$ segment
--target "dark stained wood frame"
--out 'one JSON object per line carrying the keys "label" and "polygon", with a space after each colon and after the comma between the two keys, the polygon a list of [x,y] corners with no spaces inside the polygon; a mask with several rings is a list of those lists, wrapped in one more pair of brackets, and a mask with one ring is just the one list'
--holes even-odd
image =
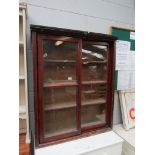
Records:
{"label": "dark stained wood frame", "polygon": [[[115,52],[115,40],[118,38],[108,35],[93,33],[88,33],[80,31],[69,30],[65,29],[51,28],[39,26],[33,26],[35,25],[31,26],[32,41],[33,59],[34,81],[34,97],[35,119],[35,143],[37,147],[46,146],[44,145],[48,144],[64,139],[74,136],[80,135],[85,133],[86,132],[90,132],[99,129],[112,127],[113,112],[114,88],[113,90],[114,82],[114,74]],[[41,40],[42,38],[47,39],[52,39],[57,40],[58,38],[63,40],[64,41],[69,41],[78,42],[78,47],[77,58],[78,62],[76,67],[77,71],[77,83],[79,84],[71,84],[67,86],[73,86],[77,87],[77,132],[69,133],[58,136],[46,138],[47,139],[43,138],[43,115],[41,113],[43,110],[42,105],[40,106],[39,104],[42,99],[42,95],[37,96],[39,92],[39,88],[42,89],[43,85],[43,83],[38,85],[38,81],[39,81],[41,76],[39,76],[42,71],[38,73],[38,69],[41,64],[42,58],[40,54],[38,60],[37,56],[38,50],[42,49],[41,48]],[[82,40],[101,43],[101,42],[105,42],[109,45],[108,54],[107,69],[108,73],[107,80],[107,83],[104,84],[107,85],[106,106],[106,122],[105,124],[95,125],[94,126],[81,128],[81,121],[80,117],[81,109],[81,89],[82,85],[88,85],[86,84],[82,84],[81,80],[82,58],[81,50],[82,48]],[[68,38],[67,40],[60,37],[58,36],[73,37],[75,38]],[[64,87],[64,85],[55,85],[55,89],[57,87]]]}
{"label": "dark stained wood frame", "polygon": [[[107,109],[108,105],[107,106],[108,102],[107,103],[108,98],[107,91],[106,92],[106,103],[102,103],[105,104],[106,121],[105,123],[93,125],[92,126],[82,127],[81,128],[83,132],[90,131],[94,129],[98,129],[104,127],[108,125],[107,121],[108,111]],[[86,42],[92,43],[92,44],[94,43],[95,44],[107,46],[108,51],[107,52],[107,63],[106,61],[107,67],[107,72],[109,69],[109,65],[108,65],[110,61],[109,56],[109,45],[107,42],[103,42],[107,44],[104,44],[101,42],[97,42],[93,41],[89,40],[91,41],[83,40]],[[101,84],[106,85],[106,90],[108,90],[108,81],[109,75],[108,73],[107,78],[105,81],[101,82],[92,83],[90,82],[91,83],[87,82],[86,84],[82,82],[82,87],[86,86],[87,84],[87,86],[92,84],[95,85]],[[83,67],[81,64],[81,68]],[[81,59],[82,61],[82,56]]]}
{"label": "dark stained wood frame", "polygon": [[122,30],[126,31],[135,32],[135,30],[133,29],[131,29],[120,27],[111,26],[110,29],[110,35],[112,33],[112,29]]}
{"label": "dark stained wood frame", "polygon": [[[39,103],[39,122],[40,120],[39,127],[39,139],[40,143],[46,143],[52,141],[57,140],[71,136],[74,136],[79,134],[80,132],[81,134],[80,121],[80,100],[81,100],[80,97],[80,74],[79,76],[80,67],[79,56],[81,45],[81,39],[79,39],[63,37],[56,36],[44,35],[39,34],[38,37],[38,81],[39,89],[38,87]],[[77,84],[70,84],[68,85],[67,83],[62,85],[63,84],[55,84],[55,87],[51,86],[48,88],[54,88],[58,87],[60,88],[62,87],[75,86],[77,91],[76,100],[76,101],[77,106],[76,107],[77,131],[63,134],[50,137],[44,138],[43,127],[44,129],[43,116],[44,111],[43,108],[43,66],[42,51],[43,47],[42,46],[42,40],[45,40],[43,39],[47,40],[58,41],[56,40],[67,42],[72,42],[77,43],[76,52],[76,70]]]}

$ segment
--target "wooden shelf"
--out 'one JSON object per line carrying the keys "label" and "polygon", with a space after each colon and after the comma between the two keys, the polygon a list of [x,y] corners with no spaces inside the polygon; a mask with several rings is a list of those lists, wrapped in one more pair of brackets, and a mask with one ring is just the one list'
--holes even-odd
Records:
{"label": "wooden shelf", "polygon": [[27,8],[26,4],[27,6],[26,1],[27,0],[22,0],[22,2],[19,2],[19,9],[24,9],[25,10]]}
{"label": "wooden shelf", "polygon": [[19,113],[21,114],[25,114],[26,112],[26,105],[20,104],[19,107]]}
{"label": "wooden shelf", "polygon": [[[85,94],[89,94],[97,92],[94,90],[83,90],[82,92]],[[97,91],[105,94],[106,92],[106,87],[105,90],[99,91]]]}
{"label": "wooden shelf", "polygon": [[26,133],[26,119],[19,118],[19,129],[20,127],[19,132],[20,133]]}
{"label": "wooden shelf", "polygon": [[19,118],[22,119],[26,119],[26,113],[19,113]]}
{"label": "wooden shelf", "polygon": [[[60,104],[56,104],[46,105],[44,110],[46,111],[55,110],[63,109],[76,107],[76,103],[74,102],[66,103],[68,102],[64,103],[66,102]],[[104,99],[97,99],[90,101],[86,101],[82,102],[82,106],[92,105],[96,105],[106,103],[106,100]]]}
{"label": "wooden shelf", "polygon": [[81,63],[84,65],[89,64],[106,64],[108,62],[106,61],[86,61]]}
{"label": "wooden shelf", "polygon": [[19,132],[21,134],[26,133],[26,128],[22,128],[24,129],[20,129]]}
{"label": "wooden shelf", "polygon": [[63,81],[59,82],[55,82],[54,80],[54,83],[44,83],[43,87],[46,88],[50,87],[63,86],[75,86],[78,84],[74,81],[69,81],[67,80],[65,81],[61,82]]}
{"label": "wooden shelf", "polygon": [[22,119],[26,119],[26,105],[20,104],[19,107],[19,118]]}
{"label": "wooden shelf", "polygon": [[48,59],[44,59],[44,62],[55,63],[75,63],[77,61],[73,60],[54,60]]}
{"label": "wooden shelf", "polygon": [[102,98],[98,98],[100,99],[96,99],[89,101],[82,101],[82,105],[81,103],[82,106],[91,105],[96,105],[106,103],[106,100]]}
{"label": "wooden shelf", "polygon": [[23,47],[24,45],[24,43],[21,39],[19,42],[19,47]]}
{"label": "wooden shelf", "polygon": [[100,80],[96,81],[82,81],[83,86],[84,85],[97,84],[106,84],[107,82],[103,80]]}
{"label": "wooden shelf", "polygon": [[63,109],[76,107],[76,101],[74,102],[66,103],[68,102],[64,103],[66,102],[59,104],[52,104],[45,106],[45,110],[44,108],[45,111],[56,110]]}
{"label": "wooden shelf", "polygon": [[26,41],[25,43],[26,37],[26,9],[26,5],[23,5],[23,3],[21,4],[19,4],[19,121],[20,119],[19,126],[19,132],[22,133],[26,133],[26,142],[28,143],[30,142],[29,135],[29,124],[28,107],[28,100],[27,77],[27,70],[26,53]]}
{"label": "wooden shelf", "polygon": [[19,80],[24,80],[25,78],[25,76],[23,75],[21,76],[19,76]]}
{"label": "wooden shelf", "polygon": [[[95,120],[91,122],[87,123],[87,121],[83,118],[84,119],[86,123],[85,124],[83,120],[82,122],[83,122],[81,126],[84,128],[85,127],[93,126],[96,125],[100,125],[106,123],[106,114],[104,113],[100,114],[95,114],[94,116]],[[83,117],[84,117],[84,116],[83,115]]]}
{"label": "wooden shelf", "polygon": [[19,10],[19,16],[23,16],[23,14],[22,10]]}
{"label": "wooden shelf", "polygon": [[83,128],[86,127],[97,125],[101,124],[105,124],[101,121],[94,121],[96,122],[86,123],[85,123],[81,125]]}
{"label": "wooden shelf", "polygon": [[20,17],[19,20],[19,43],[22,42],[23,42],[24,36],[24,28],[23,25],[24,27],[23,23],[24,25],[23,21],[24,17],[23,19],[22,16],[18,16]]}
{"label": "wooden shelf", "polygon": [[49,132],[45,133],[45,137],[50,137],[58,135],[60,135],[72,132],[76,132],[77,131],[76,128],[67,128],[69,129],[57,130],[57,132],[52,132],[54,133]]}

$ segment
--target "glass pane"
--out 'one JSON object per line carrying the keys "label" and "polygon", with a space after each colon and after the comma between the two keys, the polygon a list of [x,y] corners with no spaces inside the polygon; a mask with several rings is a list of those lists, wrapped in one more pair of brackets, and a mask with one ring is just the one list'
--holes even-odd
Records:
{"label": "glass pane", "polygon": [[87,63],[89,64],[83,64],[82,69],[82,80],[85,81],[97,81],[101,80],[102,81],[107,80],[107,68],[106,64],[99,64],[95,63],[97,64],[93,63],[95,64]]}
{"label": "glass pane", "polygon": [[64,108],[76,106],[76,87],[63,87],[61,88],[44,88],[44,96],[43,100],[44,104],[44,109],[47,110],[51,110]]}
{"label": "glass pane", "polygon": [[81,117],[82,128],[83,127],[87,127],[95,125],[104,124],[105,122],[105,108],[104,104],[100,104],[98,105],[92,105],[86,106],[82,106]]}
{"label": "glass pane", "polygon": [[44,96],[43,100],[44,106],[44,133],[45,137],[53,136],[58,135],[69,132],[77,131],[76,114],[76,87],[64,87],[62,88],[44,88]]}
{"label": "glass pane", "polygon": [[67,82],[68,83],[76,83],[76,65],[75,63],[69,64],[71,63],[52,63],[44,62],[44,77],[43,75],[44,80],[44,84],[46,85],[54,83],[54,84],[59,83],[59,84],[62,83],[62,84]]}
{"label": "glass pane", "polygon": [[83,42],[82,51],[82,80],[85,81],[93,81],[106,80],[107,78],[107,52],[108,50],[107,45],[104,45],[100,43],[88,42]]}
{"label": "glass pane", "polygon": [[90,126],[94,125],[101,124],[105,123],[105,117],[104,106],[106,102],[106,86],[104,85],[89,85],[87,86],[83,86],[82,91],[82,108],[81,117],[82,127]]}
{"label": "glass pane", "polygon": [[68,61],[66,60],[71,60],[75,61],[76,59],[76,53],[75,48],[76,50],[77,43],[71,42],[65,42],[57,40],[58,41],[50,40],[45,40],[44,38],[43,43],[43,58],[47,60],[64,60]]}
{"label": "glass pane", "polygon": [[83,86],[82,89],[82,97],[81,95],[82,103],[81,101],[82,105],[100,104],[105,103],[106,101],[106,85],[89,85],[87,86]]}
{"label": "glass pane", "polygon": [[45,138],[58,135],[67,133],[77,131],[76,124],[76,108],[66,108],[68,109],[64,109],[52,111],[48,111],[44,113],[44,136]]}
{"label": "glass pane", "polygon": [[47,40],[43,40],[43,60],[44,74],[43,72],[44,84],[47,85],[53,83],[64,83],[66,82],[71,83],[75,83],[76,81],[76,53],[77,43],[68,42],[58,41]]}
{"label": "glass pane", "polygon": [[99,61],[106,62],[107,60],[107,49],[108,51],[107,45],[102,45],[102,43],[87,42],[83,42],[82,49],[82,59],[84,62],[93,61]]}

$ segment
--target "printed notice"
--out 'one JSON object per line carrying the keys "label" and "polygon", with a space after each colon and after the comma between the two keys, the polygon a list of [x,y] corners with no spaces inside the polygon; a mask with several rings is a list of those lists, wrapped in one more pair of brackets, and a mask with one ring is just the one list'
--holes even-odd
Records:
{"label": "printed notice", "polygon": [[128,88],[131,89],[131,88],[134,89],[135,87],[135,71],[129,71],[129,84]]}
{"label": "printed notice", "polygon": [[135,70],[135,51],[130,51],[129,54],[129,70]]}
{"label": "printed notice", "polygon": [[129,56],[130,46],[130,42],[126,41],[123,41],[120,40],[116,41],[116,70],[128,70],[129,68]]}
{"label": "printed notice", "polygon": [[124,70],[126,71],[121,70],[119,71],[118,72],[118,77],[117,86],[117,90],[120,90],[133,89],[135,88],[135,71],[132,70],[128,71]]}
{"label": "printed notice", "polygon": [[125,90],[129,88],[130,73],[129,71],[118,71],[118,77],[117,86],[117,90]]}

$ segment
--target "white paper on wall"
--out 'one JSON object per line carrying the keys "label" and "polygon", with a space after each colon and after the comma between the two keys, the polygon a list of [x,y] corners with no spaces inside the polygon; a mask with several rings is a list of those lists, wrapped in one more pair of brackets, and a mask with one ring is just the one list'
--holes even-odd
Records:
{"label": "white paper on wall", "polygon": [[130,45],[131,47],[130,43],[131,42],[118,40],[116,42],[116,70],[128,70],[129,68],[129,57]]}
{"label": "white paper on wall", "polygon": [[126,71],[122,70],[121,70],[119,71],[118,72],[117,86],[117,90],[122,90],[131,89],[135,88],[135,71],[131,70]]}
{"label": "white paper on wall", "polygon": [[134,89],[135,87],[135,71],[134,70],[132,71],[128,71],[130,72],[129,75],[130,73],[129,78],[129,89],[132,89],[130,88]]}
{"label": "white paper on wall", "polygon": [[129,71],[118,71],[118,77],[117,86],[117,90],[124,90],[129,88],[130,73]]}
{"label": "white paper on wall", "polygon": [[131,40],[135,40],[135,32],[130,32],[130,38]]}
{"label": "white paper on wall", "polygon": [[130,51],[128,57],[129,55],[128,60],[129,66],[129,70],[135,70],[135,51]]}

